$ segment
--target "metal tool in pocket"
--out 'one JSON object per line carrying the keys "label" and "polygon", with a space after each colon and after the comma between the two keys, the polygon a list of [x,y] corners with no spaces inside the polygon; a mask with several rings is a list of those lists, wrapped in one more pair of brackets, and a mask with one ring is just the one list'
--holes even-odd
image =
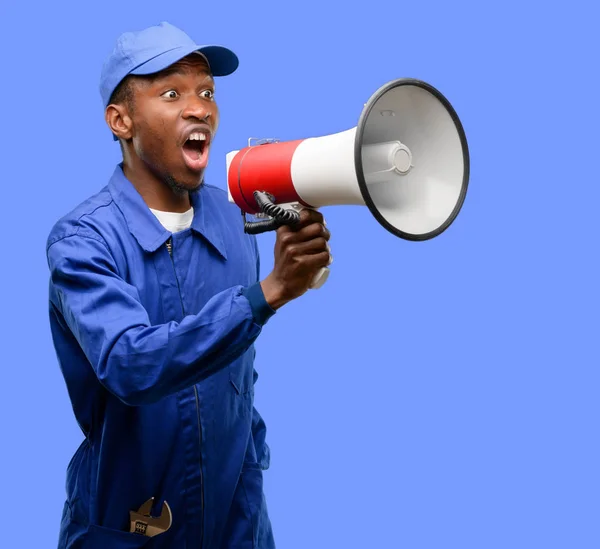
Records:
{"label": "metal tool in pocket", "polygon": [[172,514],[168,503],[164,500],[160,516],[154,517],[150,515],[153,506],[154,498],[150,498],[137,511],[130,511],[130,532],[140,534],[148,537],[152,537],[162,533],[168,530],[172,523]]}

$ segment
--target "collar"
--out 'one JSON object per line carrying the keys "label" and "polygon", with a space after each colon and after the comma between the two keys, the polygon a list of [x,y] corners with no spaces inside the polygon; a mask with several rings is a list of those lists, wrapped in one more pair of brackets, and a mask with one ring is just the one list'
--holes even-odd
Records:
{"label": "collar", "polygon": [[[109,191],[115,203],[124,216],[129,230],[142,248],[147,252],[153,252],[166,243],[171,234],[158,220],[153,214],[133,184],[128,180],[123,171],[123,163],[118,163],[108,184]],[[227,259],[223,237],[219,224],[219,218],[217,213],[218,205],[208,189],[203,184],[199,190],[190,193],[190,198],[194,211],[194,217],[190,228],[207,240],[223,258]]]}

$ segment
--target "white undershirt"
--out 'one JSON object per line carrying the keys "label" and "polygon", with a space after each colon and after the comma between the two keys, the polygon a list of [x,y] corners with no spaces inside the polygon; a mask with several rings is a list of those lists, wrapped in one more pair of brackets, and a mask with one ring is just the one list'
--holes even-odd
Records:
{"label": "white undershirt", "polygon": [[182,213],[161,211],[150,208],[150,210],[157,218],[164,228],[173,233],[175,233],[186,229],[190,227],[193,219],[194,212],[192,208]]}

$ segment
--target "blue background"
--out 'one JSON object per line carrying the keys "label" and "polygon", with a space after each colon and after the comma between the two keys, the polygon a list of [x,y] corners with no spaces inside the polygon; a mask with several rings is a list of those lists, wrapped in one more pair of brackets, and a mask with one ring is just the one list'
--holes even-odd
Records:
{"label": "blue background", "polygon": [[[364,103],[379,86],[402,75],[424,79],[440,89],[456,108],[468,135],[472,164],[469,193],[461,215],[443,236],[423,244],[398,240],[381,228],[363,207],[331,207],[323,210],[332,233],[333,272],[326,286],[286,306],[270,322],[258,341],[257,405],[268,424],[273,466],[266,476],[266,492],[279,548],[532,549],[583,549],[600,547],[600,489],[598,315],[598,218],[600,178],[598,174],[598,27],[591,3],[493,2],[308,2],[21,2],[3,0],[1,5],[2,131],[2,375],[0,407],[2,450],[2,547],[54,547],[64,498],[64,471],[81,439],[56,361],[48,328],[45,238],[56,219],[104,185],[120,155],[104,123],[97,85],[101,64],[119,33],[168,20],[202,42],[224,43],[238,52],[242,63],[236,75],[217,83],[222,125],[212,150],[207,180],[225,189],[225,154],[253,137],[275,137],[283,140],[330,134],[355,126]],[[260,236],[264,277],[271,270],[274,235]]]}

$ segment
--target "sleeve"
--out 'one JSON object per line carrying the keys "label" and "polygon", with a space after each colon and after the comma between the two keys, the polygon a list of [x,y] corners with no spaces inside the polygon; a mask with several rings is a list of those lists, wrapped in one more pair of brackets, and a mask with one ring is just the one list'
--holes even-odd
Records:
{"label": "sleeve", "polygon": [[252,309],[255,320],[258,324],[263,325],[277,312],[272,309],[266,300],[260,283],[261,279],[260,264],[260,255],[257,240],[255,235],[252,235],[252,241],[256,256],[256,278],[255,283],[242,290],[243,294],[248,300]]}
{"label": "sleeve", "polygon": [[51,281],[55,303],[88,359],[99,381],[112,393],[128,405],[138,405],[151,403],[202,380],[214,372],[226,366],[245,352],[258,337],[268,313],[260,299],[260,293],[256,288],[250,289],[250,296],[246,297],[248,290],[240,286],[235,286],[213,296],[200,311],[185,317],[182,321],[151,325],[148,314],[141,302],[136,288],[119,276],[118,270],[106,244],[97,237],[74,235],[60,239],[49,246],[47,254]]}

